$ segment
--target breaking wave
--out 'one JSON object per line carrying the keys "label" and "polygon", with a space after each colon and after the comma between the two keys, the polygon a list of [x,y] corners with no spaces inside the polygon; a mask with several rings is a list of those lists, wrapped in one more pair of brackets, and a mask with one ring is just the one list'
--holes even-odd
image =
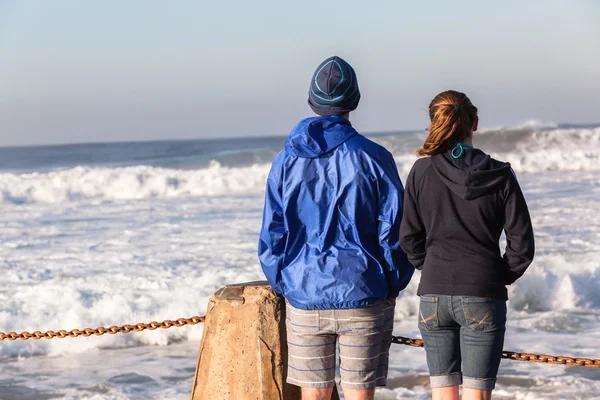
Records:
{"label": "breaking wave", "polygon": [[[152,165],[144,165],[117,167],[88,167],[82,166],[45,172],[21,173],[0,172],[0,202],[6,204],[51,203],[78,201],[90,201],[95,202],[197,196],[210,196],[259,193],[264,189],[264,185],[269,169],[269,164],[263,163],[238,166],[227,166],[213,160],[208,166],[195,169],[186,168],[178,169]],[[578,128],[563,128],[526,124],[519,127],[490,130],[476,136],[475,144],[498,159],[510,162],[517,173],[536,173],[550,171],[600,171],[600,127]],[[416,157],[412,154],[422,139],[423,133],[378,136],[373,139],[388,148],[395,156],[401,176],[405,178]]]}
{"label": "breaking wave", "polygon": [[0,190],[2,202],[15,204],[38,203],[57,203],[82,200],[101,201],[134,200],[152,198],[225,195],[256,192],[262,190],[270,167],[266,164],[234,168],[224,167],[214,161],[208,168],[193,170],[170,169],[150,166],[139,166],[112,168],[102,168],[80,167],[43,173],[28,173],[22,174],[4,173],[0,174]]}

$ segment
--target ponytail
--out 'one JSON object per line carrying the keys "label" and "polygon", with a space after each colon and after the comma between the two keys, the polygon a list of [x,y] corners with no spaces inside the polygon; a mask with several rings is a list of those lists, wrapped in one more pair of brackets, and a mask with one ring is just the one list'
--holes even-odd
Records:
{"label": "ponytail", "polygon": [[468,97],[463,93],[452,90],[448,90],[437,95],[431,102],[429,106],[429,113],[431,121],[429,129],[429,133],[423,145],[417,152],[417,156],[430,156],[442,153],[451,149],[458,143],[470,136],[477,116],[477,108],[473,105]]}

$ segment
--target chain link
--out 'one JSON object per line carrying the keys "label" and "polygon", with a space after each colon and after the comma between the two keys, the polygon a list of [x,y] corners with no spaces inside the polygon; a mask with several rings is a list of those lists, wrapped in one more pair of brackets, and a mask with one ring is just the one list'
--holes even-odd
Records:
{"label": "chain link", "polygon": [[206,316],[194,316],[190,318],[180,318],[176,320],[165,320],[161,322],[153,321],[146,323],[138,323],[134,325],[126,324],[122,326],[99,327],[95,329],[89,328],[84,328],[83,330],[75,329],[69,331],[63,330],[56,332],[51,330],[44,332],[36,331],[31,333],[26,331],[19,333],[13,332],[5,333],[0,331],[0,341],[6,340],[13,341],[18,339],[23,340],[33,339],[33,340],[58,338],[61,339],[67,337],[75,338],[81,336],[88,337],[92,335],[99,336],[106,334],[112,335],[119,333],[140,332],[146,330],[167,329],[173,327],[181,327],[187,325],[195,325],[204,321]]}
{"label": "chain link", "polygon": [[[555,365],[577,366],[589,368],[600,368],[600,359],[575,358],[571,357],[546,355],[540,354],[525,353],[509,351],[503,351],[502,358],[519,361],[525,361],[537,363],[545,363]],[[420,339],[415,339],[399,336],[393,336],[392,343],[406,345],[414,347],[424,347],[424,342]]]}

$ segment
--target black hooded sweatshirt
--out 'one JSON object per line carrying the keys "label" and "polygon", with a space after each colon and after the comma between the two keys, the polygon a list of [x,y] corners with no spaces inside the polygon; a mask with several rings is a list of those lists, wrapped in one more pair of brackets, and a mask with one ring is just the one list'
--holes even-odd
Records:
{"label": "black hooded sweatshirt", "polygon": [[[497,161],[478,149],[465,149],[461,159],[453,159],[449,152],[417,160],[407,178],[400,240],[401,246],[414,266],[422,271],[418,294],[437,294],[490,297],[500,299],[507,299],[506,287],[521,276],[533,260],[534,252],[534,236],[530,217],[525,199],[510,164]],[[506,233],[507,245],[503,257],[500,251],[499,240],[503,229]]]}

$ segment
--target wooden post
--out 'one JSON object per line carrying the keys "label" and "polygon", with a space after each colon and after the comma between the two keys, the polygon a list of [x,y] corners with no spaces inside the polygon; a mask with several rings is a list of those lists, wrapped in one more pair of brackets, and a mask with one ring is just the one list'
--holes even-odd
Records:
{"label": "wooden post", "polygon": [[[206,314],[206,318],[191,397],[192,400],[300,400],[300,391],[298,387],[285,383],[287,372],[287,345],[285,325],[285,301],[275,294],[266,282],[253,282],[239,285],[229,285],[216,292],[209,301]],[[336,390],[332,399],[339,399]]]}

